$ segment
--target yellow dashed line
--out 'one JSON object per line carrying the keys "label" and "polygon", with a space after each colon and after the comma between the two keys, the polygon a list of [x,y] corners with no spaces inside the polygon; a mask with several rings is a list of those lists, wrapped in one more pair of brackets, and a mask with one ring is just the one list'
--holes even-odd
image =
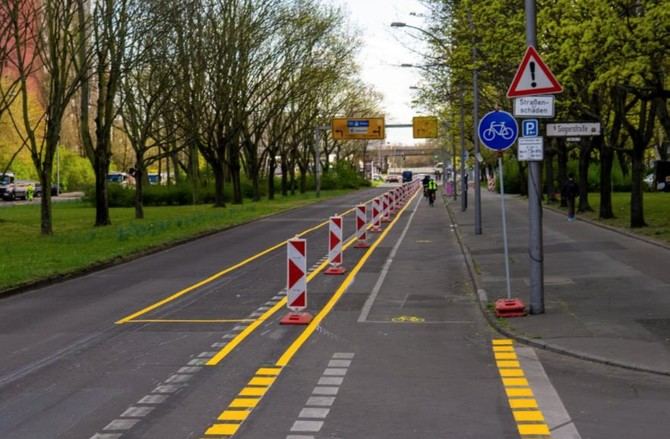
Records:
{"label": "yellow dashed line", "polygon": [[254,398],[236,398],[230,403],[229,407],[234,408],[255,408],[258,403],[260,399]]}
{"label": "yellow dashed line", "polygon": [[275,379],[276,378],[264,377],[254,377],[249,383],[249,385],[254,386],[270,386],[274,383]]}
{"label": "yellow dashed line", "polygon": [[250,412],[249,410],[224,410],[218,418],[218,420],[225,421],[244,421],[248,416]]}
{"label": "yellow dashed line", "polygon": [[238,394],[241,396],[262,396],[266,393],[267,389],[268,388],[258,387],[246,387]]}
{"label": "yellow dashed line", "polygon": [[519,433],[522,437],[550,437],[550,431],[527,380],[516,355],[512,340],[506,339],[493,340],[492,348],[501,379],[504,386],[509,405],[512,411]]}
{"label": "yellow dashed line", "polygon": [[226,435],[230,436],[234,435],[239,428],[240,424],[213,424],[205,433],[205,435]]}
{"label": "yellow dashed line", "polygon": [[256,375],[265,376],[278,376],[281,371],[281,368],[260,368],[256,373]]}

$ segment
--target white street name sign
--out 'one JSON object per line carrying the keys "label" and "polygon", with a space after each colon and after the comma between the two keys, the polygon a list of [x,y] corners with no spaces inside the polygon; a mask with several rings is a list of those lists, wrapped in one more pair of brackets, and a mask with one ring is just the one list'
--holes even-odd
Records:
{"label": "white street name sign", "polygon": [[514,98],[514,117],[541,117],[550,118],[554,117],[554,96],[530,96],[526,97]]}
{"label": "white street name sign", "polygon": [[546,125],[546,135],[552,137],[570,137],[593,136],[597,136],[601,135],[601,127],[600,123],[551,123]]}

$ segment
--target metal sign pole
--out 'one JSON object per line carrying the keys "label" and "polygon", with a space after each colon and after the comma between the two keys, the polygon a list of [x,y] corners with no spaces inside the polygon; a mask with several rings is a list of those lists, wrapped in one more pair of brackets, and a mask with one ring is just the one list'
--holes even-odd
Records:
{"label": "metal sign pole", "polygon": [[[530,314],[544,314],[544,288],[543,265],[542,207],[541,192],[541,161],[529,161],[529,167],[528,186],[529,220],[530,292]],[[536,47],[536,0],[525,0],[526,24],[526,41],[528,46]]]}
{"label": "metal sign pole", "polygon": [[503,155],[501,152],[498,156],[498,162],[500,183],[501,209],[503,233],[504,253],[506,277],[507,298],[511,300],[511,285],[510,276],[509,257],[508,244],[506,220],[506,215],[504,195],[504,181],[503,164],[502,159]]}

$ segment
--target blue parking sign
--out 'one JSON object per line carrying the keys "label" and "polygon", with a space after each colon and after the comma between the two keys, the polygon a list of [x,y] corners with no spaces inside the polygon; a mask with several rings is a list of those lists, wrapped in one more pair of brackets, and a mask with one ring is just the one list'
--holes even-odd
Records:
{"label": "blue parking sign", "polygon": [[493,111],[488,113],[480,120],[478,128],[478,134],[482,144],[491,149],[497,151],[504,151],[513,145],[518,136],[518,126],[516,120],[510,113],[503,111]]}
{"label": "blue parking sign", "polygon": [[539,121],[536,119],[524,119],[522,122],[522,137],[535,137],[539,136]]}

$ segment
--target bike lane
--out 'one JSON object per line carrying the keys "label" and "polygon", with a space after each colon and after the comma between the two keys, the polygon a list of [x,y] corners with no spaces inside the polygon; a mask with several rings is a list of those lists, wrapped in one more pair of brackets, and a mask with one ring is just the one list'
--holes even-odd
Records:
{"label": "bike lane", "polygon": [[414,211],[380,245],[357,275],[355,280],[311,338],[286,366],[277,380],[234,436],[242,438],[270,438],[305,439],[322,437],[343,438],[405,438],[409,437],[518,438],[519,434],[492,347],[493,339],[498,338],[482,318],[456,238],[449,228],[449,220],[442,204],[430,209],[425,199],[417,199]]}

